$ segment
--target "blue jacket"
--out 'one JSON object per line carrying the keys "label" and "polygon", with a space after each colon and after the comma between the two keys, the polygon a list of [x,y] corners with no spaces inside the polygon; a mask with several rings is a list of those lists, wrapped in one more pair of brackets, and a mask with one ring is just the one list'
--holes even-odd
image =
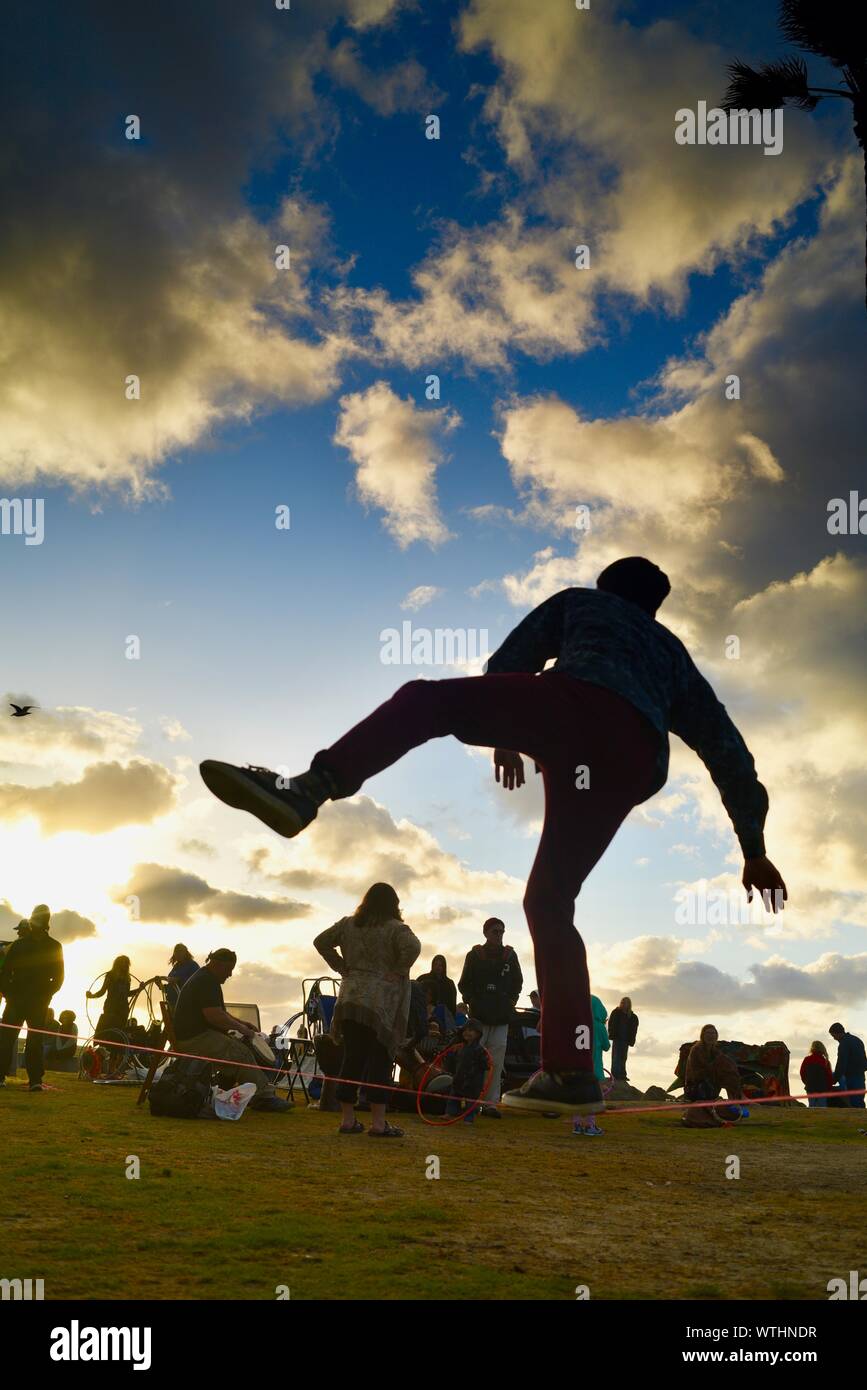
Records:
{"label": "blue jacket", "polygon": [[833,1074],[835,1082],[845,1077],[850,1083],[863,1078],[867,1069],[867,1057],[862,1039],[849,1033],[845,1033],[843,1039],[839,1042],[836,1063]]}
{"label": "blue jacket", "polygon": [[657,774],[648,796],[659,790],[667,780],[669,761],[668,732],[674,732],[699,755],[717,786],[746,858],[764,854],[763,828],[768,808],[767,792],[756,776],[754,761],[738,730],[677,637],[631,601],[597,590],[570,588],[551,596],[523,619],[487,663],[487,673],[540,672],[548,660],[556,658],[553,670],[614,691],[632,704],[651,725],[658,739]]}
{"label": "blue jacket", "polygon": [[593,1059],[595,1075],[600,1082],[604,1081],[603,1052],[610,1050],[611,1046],[606,1027],[607,1011],[601,1000],[596,995],[591,995],[591,1001],[593,1025]]}

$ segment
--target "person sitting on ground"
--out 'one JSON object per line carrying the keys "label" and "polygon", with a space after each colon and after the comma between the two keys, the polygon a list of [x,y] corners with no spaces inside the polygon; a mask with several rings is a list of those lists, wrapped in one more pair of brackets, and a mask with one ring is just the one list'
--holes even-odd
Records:
{"label": "person sitting on ground", "polygon": [[[718,1046],[719,1035],[715,1026],[708,1024],[702,1028],[699,1041],[693,1045],[687,1060],[684,1095],[687,1102],[703,1102],[717,1099],[724,1088],[730,1101],[743,1099],[743,1090],[737,1066]],[[689,1127],[717,1127],[741,1118],[740,1106],[703,1107],[684,1111],[683,1123]]]}
{"label": "person sitting on ground", "polygon": [[376,883],[369,888],[353,914],[343,918],[315,938],[313,945],[341,981],[330,1032],[336,1044],[345,1043],[337,1096],[343,1110],[340,1134],[361,1134],[365,1128],[356,1118],[357,1082],[363,1079],[372,1119],[370,1137],[403,1138],[403,1131],[387,1122],[385,1113],[393,1062],[407,1035],[411,994],[409,970],[421,951],[421,944],[401,915],[398,895],[390,884]]}
{"label": "person sitting on ground", "polygon": [[74,1057],[76,1053],[78,1040],[78,1031],[76,1015],[73,1010],[62,1010],[59,1016],[59,1035],[54,1039],[50,1040],[55,1060],[60,1062]]}
{"label": "person sitting on ground", "polygon": [[172,967],[167,978],[165,990],[166,1000],[172,1010],[175,1008],[180,991],[186,981],[194,975],[199,968],[188,948],[183,943],[179,943],[174,946],[169,962]]}
{"label": "person sitting on ground", "polygon": [[446,956],[437,955],[432,958],[430,971],[418,977],[415,983],[423,988],[428,1006],[432,1007],[439,1022],[445,1031],[451,1031],[455,1025],[455,1016],[457,1008],[457,988],[455,983],[448,975]]}
{"label": "person sitting on ground", "polygon": [[86,991],[87,1000],[98,999],[105,996],[106,1001],[97,1023],[95,1033],[97,1039],[103,1038],[108,1030],[126,1031],[129,1011],[129,1000],[136,991],[132,986],[130,968],[130,959],[124,955],[116,957],[111,967],[104,975],[101,988],[94,992]]}
{"label": "person sitting on ground", "polygon": [[828,1100],[827,1096],[816,1096],[816,1092],[828,1092],[834,1089],[834,1079],[825,1044],[817,1040],[811,1043],[809,1052],[802,1062],[800,1068],[800,1076],[809,1097],[808,1104],[810,1108],[827,1108]]}
{"label": "person sitting on ground", "polygon": [[[203,967],[188,979],[181,989],[173,1019],[179,1052],[211,1058],[231,1064],[221,1069],[220,1084],[224,1090],[251,1080],[256,1086],[256,1095],[249,1105],[255,1109],[284,1112],[291,1109],[290,1103],[276,1096],[270,1076],[258,1064],[254,1052],[245,1040],[257,1032],[257,1028],[226,1011],[221,987],[232,974],[237,962],[236,953],[226,948],[221,948],[209,954]],[[229,1036],[230,1032],[242,1034],[240,1039]]]}
{"label": "person sitting on ground", "polygon": [[471,1017],[459,1033],[457,1041],[444,1060],[444,1068],[453,1076],[452,1095],[447,1103],[446,1114],[453,1117],[463,1113],[463,1123],[473,1123],[478,1107],[475,1103],[483,1091],[489,1067],[489,1056],[481,1041],[484,1033],[483,1025]]}
{"label": "person sitting on ground", "polygon": [[829,1030],[830,1035],[834,1038],[838,1045],[837,1057],[833,1075],[841,1090],[859,1092],[846,1098],[848,1105],[855,1108],[865,1108],[865,1072],[867,1072],[867,1056],[862,1038],[847,1032],[841,1023],[834,1023]]}

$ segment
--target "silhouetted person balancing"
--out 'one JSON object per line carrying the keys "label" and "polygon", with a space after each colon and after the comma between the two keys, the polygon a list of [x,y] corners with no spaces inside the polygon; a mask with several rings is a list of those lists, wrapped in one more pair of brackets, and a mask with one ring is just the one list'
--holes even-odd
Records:
{"label": "silhouetted person balancing", "polygon": [[[290,838],[308,826],[325,800],[352,796],[366,780],[430,738],[452,735],[468,745],[493,747],[496,780],[511,790],[525,781],[520,750],[535,760],[543,774],[546,802],[544,827],[524,898],[542,1001],[541,1072],[503,1098],[502,1105],[579,1114],[605,1109],[593,1068],[591,1003],[585,947],[573,923],[575,896],[630,810],[662,788],[668,776],[669,730],[676,733],[701,756],[721,794],[744,853],[743,886],[772,896],[775,911],[786,897],[782,876],[766,857],[762,832],[769,802],[744,741],[680,641],[654,617],[671,588],[667,577],[649,560],[635,557],[617,561],[600,574],[596,590],[573,588],[554,595],[523,619],[490,659],[484,676],[442,680],[413,680],[329,748],[317,753],[308,772],[288,780],[266,769],[206,761],[200,767],[205,784],[226,804],[251,812],[279,834]],[[556,665],[538,675],[551,657]]]}

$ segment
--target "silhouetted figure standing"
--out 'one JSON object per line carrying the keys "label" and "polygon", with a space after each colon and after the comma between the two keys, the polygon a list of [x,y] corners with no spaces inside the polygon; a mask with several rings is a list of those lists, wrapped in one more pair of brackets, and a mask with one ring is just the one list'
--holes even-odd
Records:
{"label": "silhouetted figure standing", "polygon": [[50,912],[46,905],[40,904],[32,912],[28,933],[21,933],[6,953],[0,973],[0,991],[7,1000],[2,1022],[9,1026],[0,1028],[0,1086],[4,1085],[17,1046],[20,1027],[26,1023],[28,1030],[24,1057],[30,1092],[44,1091],[43,1033],[38,1031],[45,1028],[51,999],[64,982],[63,954],[61,944],[49,936]]}
{"label": "silhouetted figure standing", "polygon": [[625,996],[612,1012],[608,1021],[608,1035],[612,1043],[612,1060],[611,1073],[614,1080],[628,1080],[626,1065],[629,1049],[636,1041],[639,1022],[638,1016],[633,1012],[630,998]]}
{"label": "silhouetted figure standing", "polygon": [[497,1105],[501,1097],[501,1082],[508,1042],[508,1031],[523,984],[522,971],[514,948],[504,944],[505,925],[501,919],[488,918],[483,925],[484,944],[473,946],[466,956],[459,984],[460,993],[474,1019],[482,1024],[480,1043],[490,1053],[492,1060],[492,1075],[486,1098],[487,1104],[480,1112],[488,1118],[501,1119]]}
{"label": "silhouetted figure standing", "polygon": [[317,753],[308,771],[289,779],[268,769],[205,761],[200,774],[212,792],[227,804],[248,811],[283,836],[292,838],[312,822],[323,802],[353,795],[367,780],[427,740],[452,735],[468,745],[494,747],[495,778],[511,791],[525,782],[521,752],[530,756],[543,773],[546,805],[544,828],[524,898],[542,1001],[542,1071],[504,1098],[504,1105],[589,1114],[605,1107],[593,1067],[591,1002],[585,947],[573,922],[575,895],[632,808],[660,790],[668,776],[670,730],[676,733],[701,756],[719,790],[744,852],[744,888],[773,894],[775,911],[786,895],[782,877],[766,856],[762,832],[769,802],[745,742],[680,641],[654,618],[671,585],[661,570],[643,557],[616,560],[599,577],[597,590],[574,588],[555,594],[524,618],[490,659],[484,676],[444,680],[413,680],[329,748]]}
{"label": "silhouetted figure standing", "polygon": [[[834,1023],[828,1031],[838,1044],[837,1057],[833,1075],[841,1090],[864,1090],[867,1067],[867,1057],[862,1039],[846,1031],[842,1024]],[[850,1107],[865,1108],[865,1095],[861,1094],[846,1098]]]}
{"label": "silhouetted figure standing", "polygon": [[99,999],[105,996],[106,1001],[96,1026],[95,1037],[102,1038],[108,1030],[125,1031],[129,1015],[129,1000],[136,991],[132,988],[129,958],[123,955],[115,958],[111,967],[104,975],[101,988],[94,992],[86,991],[87,1000]]}

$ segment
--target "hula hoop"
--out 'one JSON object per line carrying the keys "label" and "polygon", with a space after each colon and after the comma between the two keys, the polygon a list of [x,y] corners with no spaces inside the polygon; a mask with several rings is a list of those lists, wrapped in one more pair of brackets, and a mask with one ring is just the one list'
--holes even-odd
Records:
{"label": "hula hoop", "polygon": [[[423,1076],[417,1092],[416,1103],[417,1113],[424,1122],[434,1127],[447,1127],[465,1119],[467,1115],[472,1113],[481,1106],[490,1087],[493,1077],[493,1060],[489,1051],[482,1046],[488,1061],[485,1083],[479,1096],[468,1109],[461,1111],[455,1116],[442,1119],[432,1119],[425,1115],[420,1107],[425,1083],[429,1075],[443,1058],[463,1044],[459,1043],[453,1043],[443,1050],[429,1065]],[[451,1097],[451,1099],[466,1099],[462,1098]]]}

